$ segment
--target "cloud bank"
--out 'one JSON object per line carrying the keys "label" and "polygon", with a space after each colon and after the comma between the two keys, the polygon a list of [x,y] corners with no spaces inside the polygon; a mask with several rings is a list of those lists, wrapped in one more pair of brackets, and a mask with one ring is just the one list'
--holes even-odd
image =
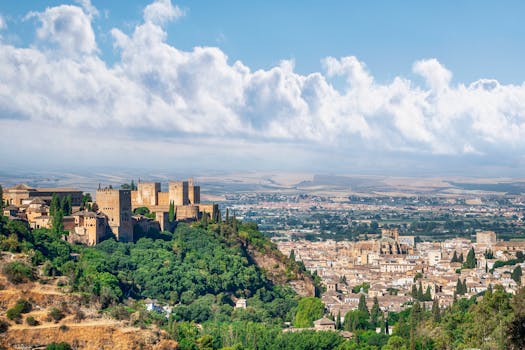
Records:
{"label": "cloud bank", "polygon": [[[284,144],[301,148],[396,152],[421,155],[488,155],[517,152],[525,150],[525,85],[502,85],[498,81],[483,79],[470,83],[453,83],[453,74],[435,58],[423,59],[413,64],[412,71],[424,81],[423,86],[405,77],[397,77],[386,83],[378,83],[364,63],[354,56],[323,58],[321,71],[305,75],[294,72],[294,62],[287,59],[269,70],[253,70],[240,61],[231,62],[223,51],[215,47],[196,47],[191,51],[182,51],[168,44],[164,25],[185,15],[184,11],[167,0],[156,0],[143,10],[143,21],[129,34],[115,27],[111,31],[114,47],[119,53],[119,59],[111,65],[106,63],[98,46],[92,23],[98,12],[88,0],[82,0],[81,6],[63,5],[27,14],[36,24],[36,41],[30,47],[19,47],[0,41],[0,125],[5,144],[25,142],[9,135],[18,135],[16,128],[37,134],[39,126],[52,130],[56,126],[81,135],[86,130],[139,143],[158,137],[180,143],[200,139],[229,140],[227,142]],[[341,78],[346,83],[341,87],[333,82]],[[0,30],[5,26],[0,16]]]}

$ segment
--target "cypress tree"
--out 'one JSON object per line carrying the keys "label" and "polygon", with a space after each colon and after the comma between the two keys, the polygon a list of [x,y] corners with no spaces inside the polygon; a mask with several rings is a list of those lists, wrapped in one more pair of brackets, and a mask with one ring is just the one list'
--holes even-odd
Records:
{"label": "cypress tree", "polygon": [[424,301],[431,301],[432,299],[431,294],[431,290],[430,286],[427,286],[426,290],[423,296]]}
{"label": "cypress tree", "polygon": [[234,216],[232,219],[232,226],[234,234],[237,234],[238,233],[237,220]]}
{"label": "cypress tree", "polygon": [[476,267],[476,262],[475,253],[473,248],[471,248],[468,253],[467,256],[464,266],[466,268],[471,269]]}
{"label": "cypress tree", "polygon": [[3,210],[4,206],[3,193],[3,189],[1,185],[0,186],[0,210]]}
{"label": "cypress tree", "polygon": [[366,298],[364,294],[361,294],[359,301],[358,308],[359,311],[365,313],[369,316],[370,314],[368,308],[366,304]]}
{"label": "cypress tree", "polygon": [[463,288],[461,280],[458,278],[456,286],[455,293],[457,295],[462,295],[463,293]]}
{"label": "cypress tree", "polygon": [[513,271],[511,275],[511,277],[516,283],[520,285],[521,284],[522,270],[521,266],[519,264]]}
{"label": "cypress tree", "polygon": [[225,222],[228,223],[229,223],[229,208],[227,208],[226,211]]}
{"label": "cypress tree", "polygon": [[371,323],[375,326],[377,326],[379,321],[379,318],[381,313],[377,297],[374,297],[373,301],[373,305],[371,310],[370,317]]}
{"label": "cypress tree", "polygon": [[57,209],[54,214],[52,218],[52,232],[56,234],[56,235],[60,235],[63,231],[64,227],[63,226],[63,213],[61,209]]}
{"label": "cypress tree", "polygon": [[419,301],[423,301],[424,299],[423,289],[422,286],[421,282],[419,282],[419,286],[417,292],[417,300]]}
{"label": "cypress tree", "polygon": [[71,195],[69,195],[62,199],[62,201],[61,206],[63,215],[71,215],[72,211],[72,200]]}
{"label": "cypress tree", "polygon": [[175,211],[174,202],[172,201],[170,201],[169,210],[168,220],[170,223],[174,221],[175,217]]}
{"label": "cypress tree", "polygon": [[463,253],[460,253],[458,260],[458,262],[464,263],[463,262],[464,260]]}
{"label": "cypress tree", "polygon": [[208,225],[208,213],[206,212],[205,211],[202,215],[202,220],[201,218],[203,228],[205,228],[206,229]]}
{"label": "cypress tree", "polygon": [[56,193],[55,192],[52,196],[51,203],[50,202],[49,212],[50,216],[54,216],[56,211],[60,209],[60,201]]}
{"label": "cypress tree", "polygon": [[413,299],[417,299],[417,295],[418,293],[417,288],[415,284],[413,284],[412,287],[411,295]]}
{"label": "cypress tree", "polygon": [[410,349],[415,349],[415,335],[417,326],[421,320],[422,314],[421,306],[420,305],[418,301],[416,301],[411,310],[410,317]]}
{"label": "cypress tree", "polygon": [[435,299],[433,300],[432,309],[433,320],[435,323],[439,323],[441,321],[441,317],[440,313],[439,304],[437,299]]}
{"label": "cypress tree", "polygon": [[452,258],[451,260],[451,264],[452,263],[460,261],[458,259],[457,253],[455,250]]}
{"label": "cypress tree", "polygon": [[339,309],[336,320],[335,321],[336,325],[336,329],[339,330],[342,328],[341,319],[341,314]]}

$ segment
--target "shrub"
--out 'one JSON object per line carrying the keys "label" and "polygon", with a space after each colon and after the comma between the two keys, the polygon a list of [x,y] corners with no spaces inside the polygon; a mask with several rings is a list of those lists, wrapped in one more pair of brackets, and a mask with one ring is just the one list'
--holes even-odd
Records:
{"label": "shrub", "polygon": [[52,307],[49,312],[47,316],[56,322],[60,321],[63,317],[64,319],[64,314],[58,308],[54,307]]}
{"label": "shrub", "polygon": [[69,328],[67,325],[63,324],[59,327],[59,330],[64,332],[70,329]]}
{"label": "shrub", "polygon": [[21,315],[21,312],[15,307],[8,309],[6,315],[8,319],[12,320],[16,320],[20,319]]}
{"label": "shrub", "polygon": [[54,343],[54,342],[47,345],[46,350],[72,350],[71,346],[67,343],[63,342],[57,343]]}
{"label": "shrub", "polygon": [[2,319],[0,319],[0,333],[5,333],[7,331],[9,327],[9,323]]}
{"label": "shrub", "polygon": [[26,319],[26,324],[30,326],[37,326],[39,323],[34,317],[30,316],[29,315]]}
{"label": "shrub", "polygon": [[26,313],[31,311],[32,307],[31,303],[25,299],[19,299],[16,303],[14,307],[7,310],[6,316],[11,320],[19,320],[22,313]]}
{"label": "shrub", "polygon": [[21,313],[27,313],[31,311],[32,309],[32,305],[28,300],[24,299],[19,299],[16,303],[15,307],[20,310]]}
{"label": "shrub", "polygon": [[33,272],[30,266],[29,266],[24,263],[17,261],[5,264],[3,268],[3,272],[11,283],[16,284],[31,281],[35,279]]}

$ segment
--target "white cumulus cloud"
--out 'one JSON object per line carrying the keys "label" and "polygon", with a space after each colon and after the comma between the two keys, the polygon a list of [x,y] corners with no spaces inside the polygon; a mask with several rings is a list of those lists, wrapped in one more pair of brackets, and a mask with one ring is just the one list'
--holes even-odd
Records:
{"label": "white cumulus cloud", "polygon": [[40,40],[56,44],[62,53],[71,54],[89,54],[95,52],[97,48],[95,37],[91,24],[90,16],[79,7],[71,5],[61,5],[56,7],[48,8],[42,13],[31,12],[26,18],[36,17],[41,23],[40,27],[37,30],[37,35]]}
{"label": "white cumulus cloud", "polygon": [[144,12],[144,21],[153,23],[161,25],[168,21],[174,20],[184,16],[185,12],[178,6],[172,4],[170,0],[157,0],[145,7]]}
{"label": "white cumulus cloud", "polygon": [[[128,144],[133,138],[140,142],[156,137],[180,141],[210,138],[233,140],[244,143],[267,142],[349,151],[399,152],[422,155],[482,155],[520,152],[525,150],[525,85],[502,85],[498,81],[484,79],[469,83],[452,84],[452,73],[435,58],[414,62],[413,72],[422,77],[426,83],[421,86],[405,77],[396,77],[388,83],[378,83],[364,62],[353,56],[337,58],[329,57],[322,60],[322,71],[306,75],[297,73],[293,61],[284,61],[269,69],[254,70],[240,61],[232,62],[221,49],[213,47],[196,47],[190,51],[181,50],[167,43],[167,34],[161,25],[183,15],[183,11],[168,0],[158,0],[144,8],[144,20],[129,35],[115,27],[111,32],[120,59],[110,65],[105,62],[97,46],[91,22],[96,12],[89,1],[83,0],[81,6],[63,5],[49,8],[40,13],[32,13],[40,22],[37,28],[38,44],[27,48],[0,43],[0,126],[12,128],[42,125],[49,131],[54,125],[73,130],[93,130],[95,134],[125,135]],[[343,77],[347,84],[341,89],[334,86],[333,77]],[[2,137],[9,139],[9,133],[2,132]],[[27,121],[16,124],[12,120]]]}
{"label": "white cumulus cloud", "polygon": [[94,17],[99,16],[99,12],[97,8],[93,5],[92,6],[91,0],[76,0],[77,3],[81,5],[87,15],[88,14],[91,18]]}

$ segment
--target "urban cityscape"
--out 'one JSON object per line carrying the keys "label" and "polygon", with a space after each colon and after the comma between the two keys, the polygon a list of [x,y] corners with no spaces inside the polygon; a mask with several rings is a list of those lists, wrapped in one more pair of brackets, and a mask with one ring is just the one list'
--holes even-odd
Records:
{"label": "urban cityscape", "polygon": [[399,1],[339,1],[44,0],[0,2],[0,349],[51,350],[525,350],[525,49],[524,2],[519,0]]}

